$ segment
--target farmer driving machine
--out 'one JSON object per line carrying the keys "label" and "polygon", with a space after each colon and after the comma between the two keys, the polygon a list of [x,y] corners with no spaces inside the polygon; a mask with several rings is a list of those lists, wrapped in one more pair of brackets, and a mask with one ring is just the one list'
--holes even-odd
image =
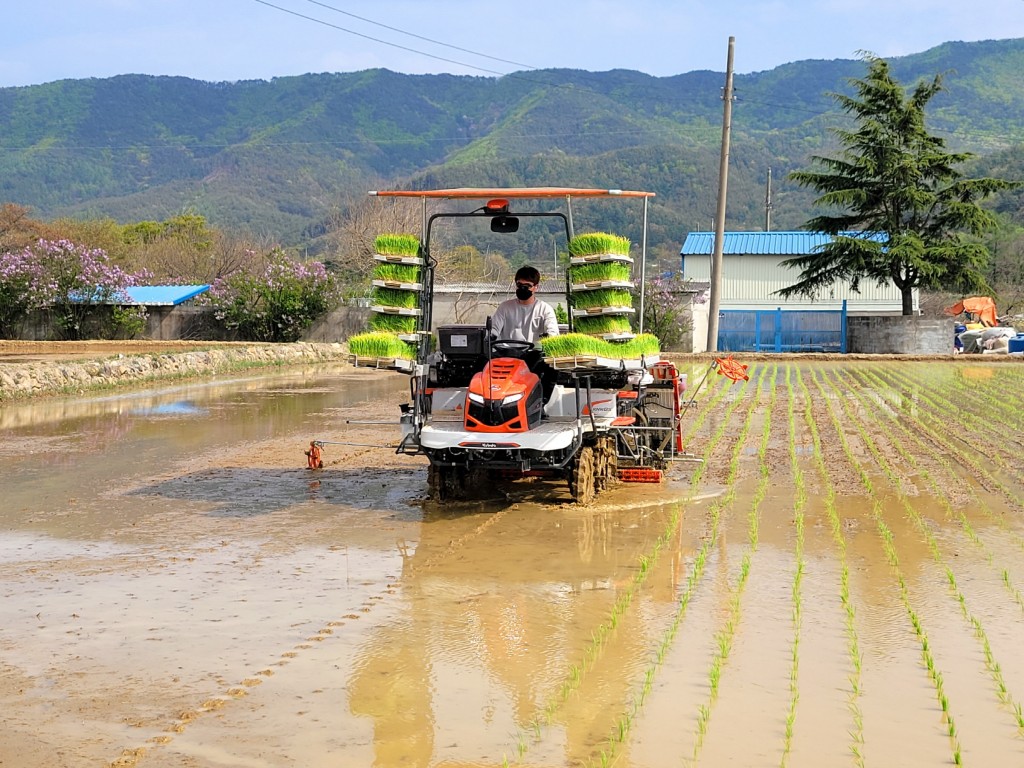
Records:
{"label": "farmer driving machine", "polygon": [[[686,379],[673,363],[661,359],[656,340],[643,334],[642,314],[647,212],[651,192],[558,188],[519,188],[373,192],[379,197],[422,199],[423,237],[408,237],[401,248],[390,249],[388,238],[378,238],[371,327],[377,331],[348,340],[354,364],[399,371],[410,377],[409,401],[401,405],[399,453],[427,457],[429,496],[438,500],[465,497],[502,479],[536,476],[566,479],[573,499],[584,504],[615,480],[658,483],[670,461],[692,459],[684,451],[681,427]],[[565,286],[569,333],[535,343],[494,337],[489,319],[481,325],[434,325],[435,277],[440,253],[434,254],[435,230],[440,222],[455,219],[498,233],[515,233],[525,218],[543,218],[565,237],[570,257]],[[639,262],[638,307],[634,308],[630,244],[582,250],[574,245],[572,201],[591,198],[615,198],[642,202],[644,231]],[[453,201],[463,209],[428,213],[427,203],[439,200]],[[315,440],[307,453],[321,463],[319,450],[327,442]],[[541,201],[536,209],[516,210],[523,200]],[[637,334],[632,333],[628,319],[638,311]]]}

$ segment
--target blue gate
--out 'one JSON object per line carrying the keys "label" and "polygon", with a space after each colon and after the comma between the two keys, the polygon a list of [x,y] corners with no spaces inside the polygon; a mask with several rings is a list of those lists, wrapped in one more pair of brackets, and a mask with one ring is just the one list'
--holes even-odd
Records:
{"label": "blue gate", "polygon": [[752,351],[759,352],[846,352],[847,320],[847,307],[844,299],[841,310],[726,310],[720,312],[718,350],[728,352]]}

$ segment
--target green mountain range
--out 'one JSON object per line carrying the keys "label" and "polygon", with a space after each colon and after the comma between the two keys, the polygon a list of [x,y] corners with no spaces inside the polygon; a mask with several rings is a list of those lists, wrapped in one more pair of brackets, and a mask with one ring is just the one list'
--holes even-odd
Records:
{"label": "green mountain range", "polygon": [[[102,216],[124,221],[163,219],[187,211],[204,215],[216,226],[269,236],[290,245],[315,245],[331,213],[343,210],[371,189],[404,186],[564,185],[646,189],[657,193],[651,215],[653,249],[676,250],[686,231],[713,226],[721,134],[723,73],[704,71],[659,78],[632,71],[535,70],[497,78],[443,75],[417,76],[373,70],[213,84],[184,78],[131,75],[0,89],[0,201],[29,205],[36,216]],[[867,66],[859,60],[801,61],[735,78],[728,226],[735,229],[763,227],[767,170],[773,171],[772,229],[799,228],[809,216],[812,194],[785,180],[786,173],[835,147],[827,128],[850,124],[828,93],[850,91],[849,78],[863,76]],[[987,173],[1021,179],[1024,137],[1024,39],[945,44],[892,62],[895,76],[906,85],[942,72],[947,90],[933,100],[929,126],[954,148],[976,152]],[[1020,197],[999,201],[1000,207],[1020,218]],[[594,226],[622,231],[610,213]]]}

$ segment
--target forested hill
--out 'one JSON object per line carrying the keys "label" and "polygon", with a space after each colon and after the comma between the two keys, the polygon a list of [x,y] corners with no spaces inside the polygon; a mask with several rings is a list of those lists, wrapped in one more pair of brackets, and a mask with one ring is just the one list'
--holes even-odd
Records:
{"label": "forested hill", "polygon": [[[495,78],[444,75],[416,76],[375,70],[213,84],[184,78],[131,75],[0,89],[0,200],[29,205],[37,216],[100,215],[123,220],[162,219],[187,210],[205,215],[216,225],[264,233],[292,244],[314,240],[330,212],[376,187],[395,185],[556,185],[638,188],[656,191],[655,240],[677,245],[686,229],[708,228],[712,222],[721,131],[723,73],[702,71],[658,78],[631,71],[541,70]],[[787,171],[806,165],[809,154],[830,149],[829,126],[850,125],[828,93],[850,91],[848,79],[866,73],[863,61],[802,61],[735,78],[729,226],[755,228],[762,224],[766,171],[771,166],[775,182],[773,227],[797,228],[808,218],[810,195],[785,181]],[[985,155],[991,171],[1001,169],[1000,152],[1024,141],[1024,39],[950,44],[892,61],[896,77],[907,85],[942,72],[947,90],[934,99],[929,128],[957,146]]]}

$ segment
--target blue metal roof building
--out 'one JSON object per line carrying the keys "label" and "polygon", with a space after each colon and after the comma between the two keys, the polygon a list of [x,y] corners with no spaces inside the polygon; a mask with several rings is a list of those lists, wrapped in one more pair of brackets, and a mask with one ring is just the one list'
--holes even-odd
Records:
{"label": "blue metal roof building", "polygon": [[[725,232],[723,239],[723,254],[778,255],[790,257],[812,254],[832,240],[832,236],[825,233],[805,231],[774,231],[772,232]],[[712,255],[714,240],[714,232],[692,232],[687,235],[681,250],[681,255]],[[882,236],[864,234],[864,238],[878,240]],[[844,234],[854,235],[862,233],[849,232]]]}
{"label": "blue metal roof building", "polygon": [[[831,240],[831,236],[821,233],[802,231],[779,231],[775,232],[725,232],[723,239],[723,254],[782,255],[789,257],[813,253],[818,248]],[[713,252],[715,232],[692,232],[687,235],[681,250],[682,255],[709,255]]]}
{"label": "blue metal roof building", "polygon": [[[811,254],[831,240],[831,235],[819,232],[800,231],[750,232],[734,231],[723,233],[723,281],[720,305],[722,309],[840,309],[845,301],[850,314],[897,315],[902,314],[902,298],[894,284],[878,285],[872,280],[861,280],[858,292],[854,292],[848,282],[839,282],[820,290],[813,297],[801,296],[783,299],[776,292],[797,282],[800,271],[781,265],[786,259]],[[715,236],[713,232],[692,232],[687,235],[680,252],[683,276],[696,282],[710,282],[711,260]],[[864,234],[865,237],[878,238],[878,234]]]}
{"label": "blue metal roof building", "polygon": [[154,286],[136,286],[126,289],[131,304],[150,306],[176,306],[209,290],[211,285],[158,285]]}

